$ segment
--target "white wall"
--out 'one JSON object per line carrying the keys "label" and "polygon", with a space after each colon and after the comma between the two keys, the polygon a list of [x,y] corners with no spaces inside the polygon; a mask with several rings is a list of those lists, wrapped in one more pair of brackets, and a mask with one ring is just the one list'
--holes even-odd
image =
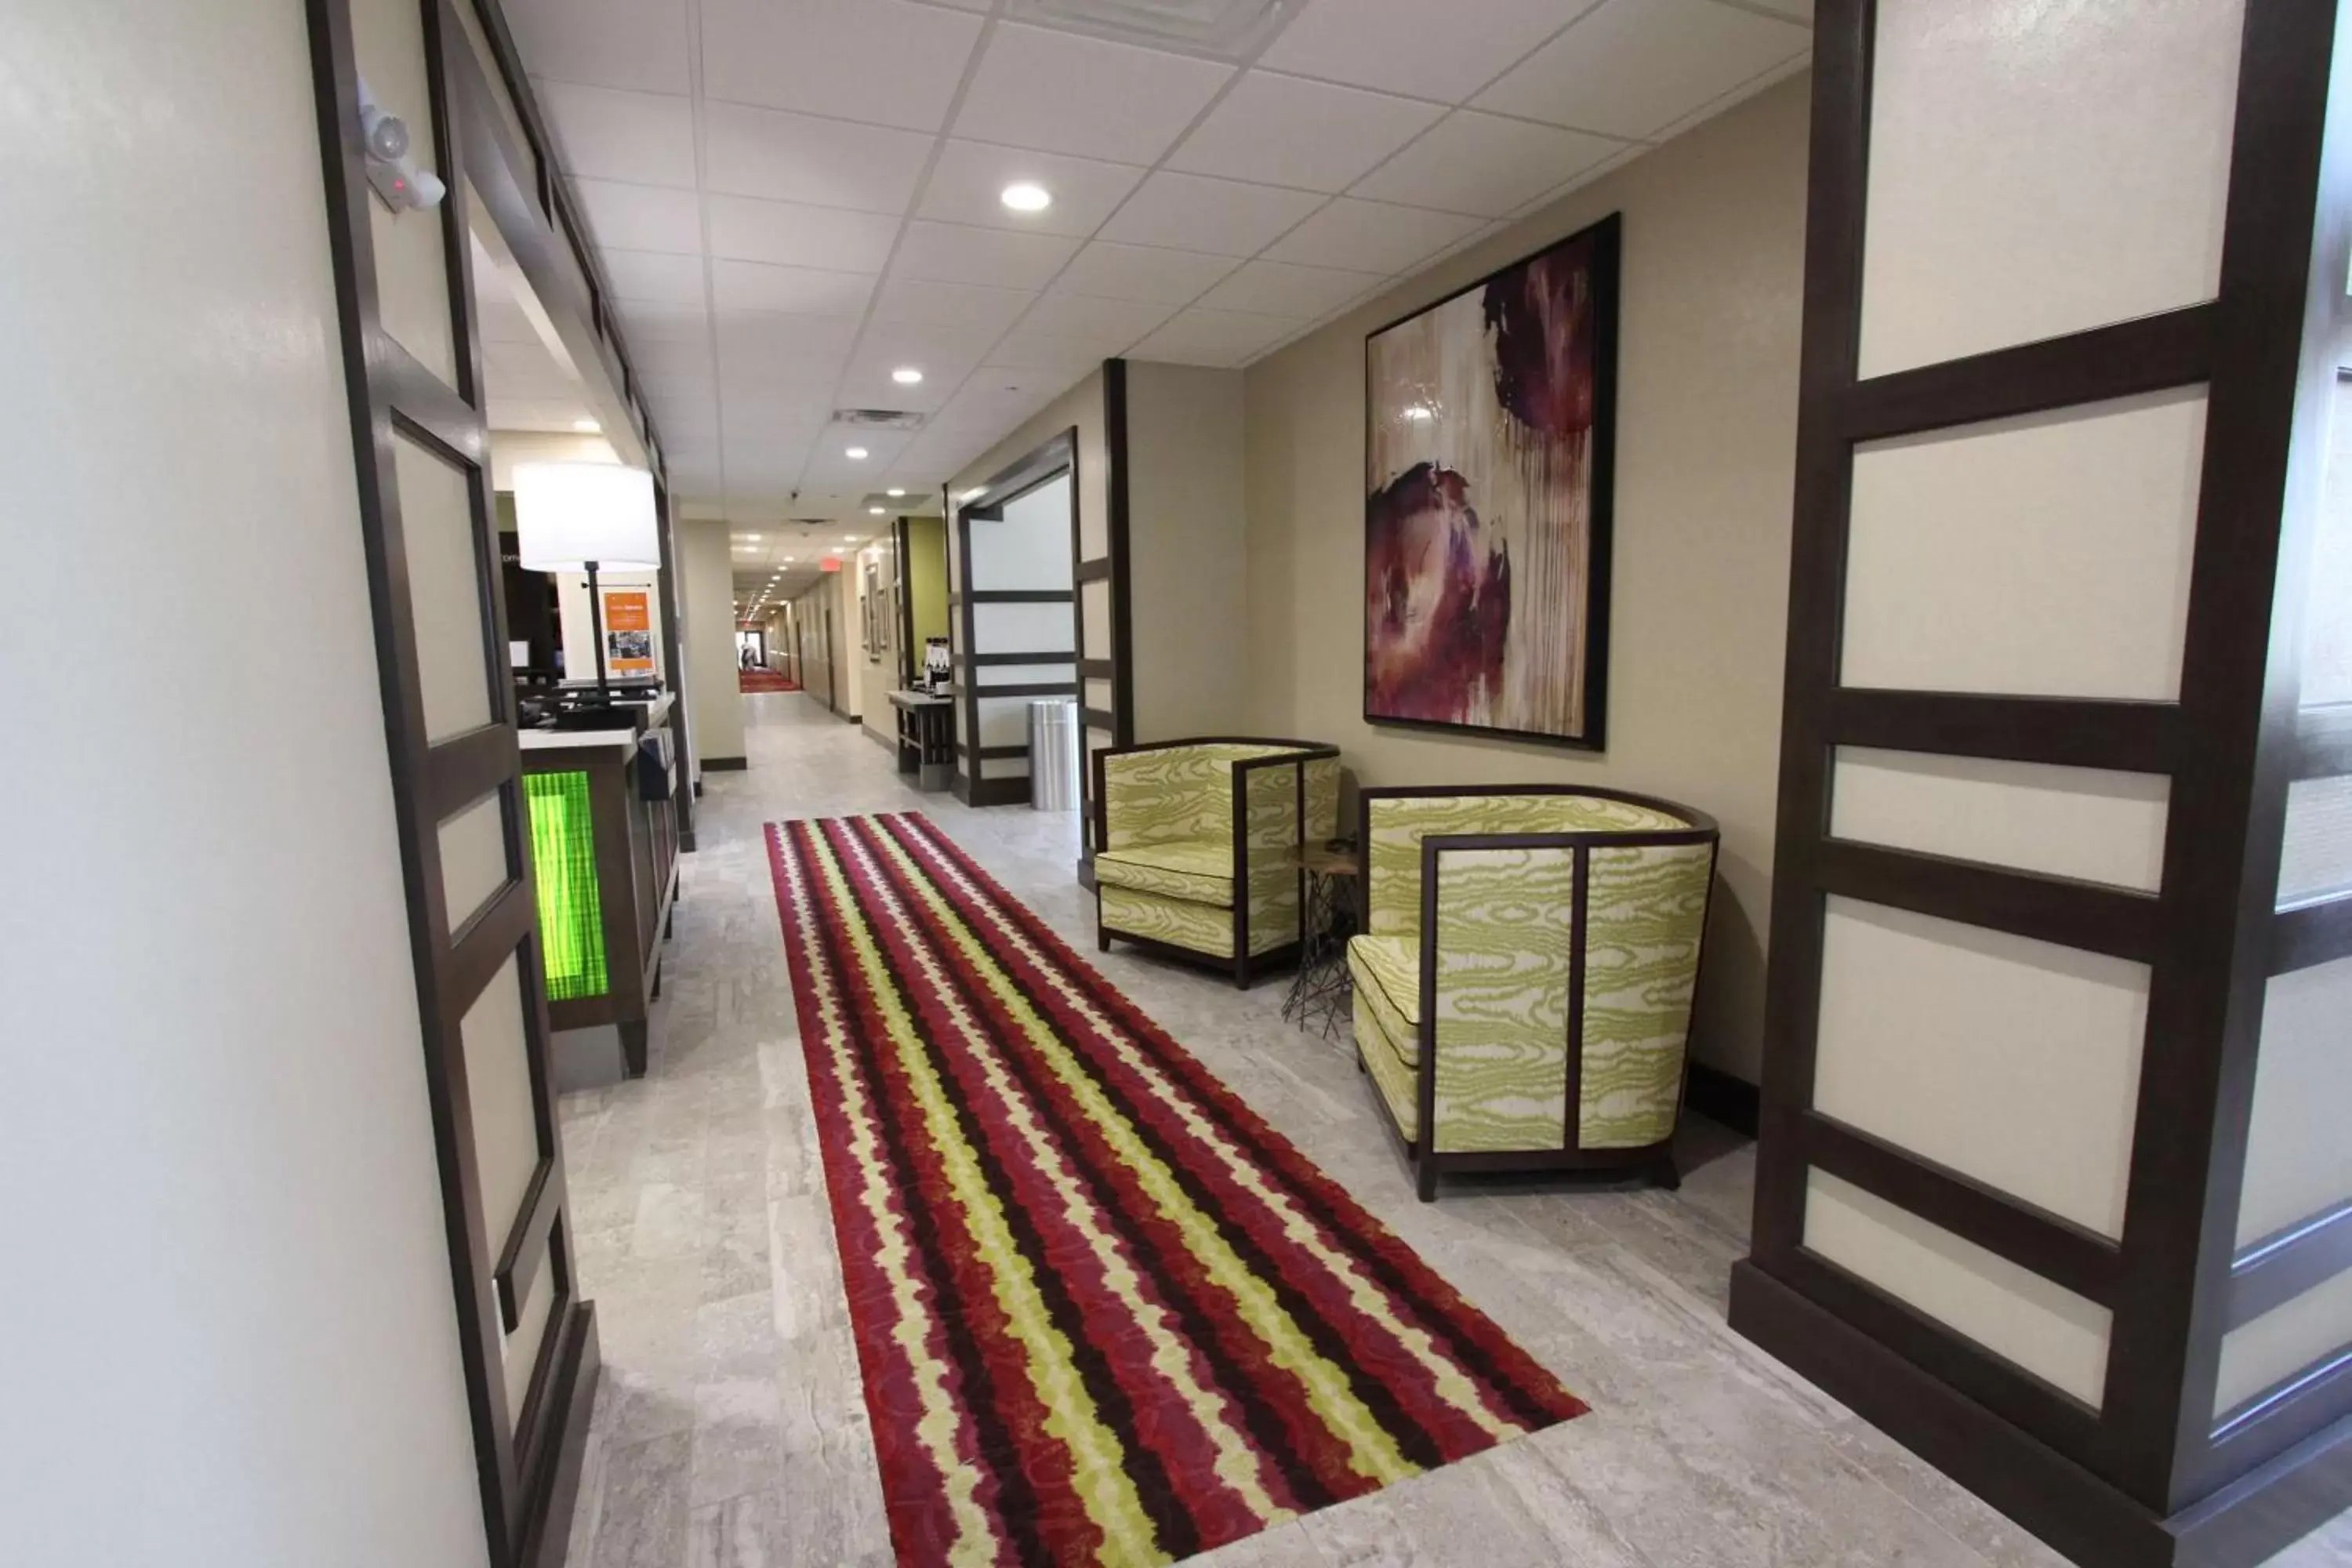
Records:
{"label": "white wall", "polygon": [[[1698,1059],[1754,1082],[1760,1075],[1767,925],[1777,800],[1802,294],[1809,78],[1780,84],[1612,173],[1247,369],[1245,380],[1249,721],[1240,731],[1336,742],[1360,784],[1578,783],[1663,795],[1715,816],[1724,837],[1692,1044]],[[1606,752],[1600,755],[1492,739],[1370,725],[1363,719],[1364,335],[1615,211],[1624,216]]]}
{"label": "white wall", "polygon": [[742,758],[745,754],[744,721],[735,649],[731,556],[729,525],[723,521],[679,520],[675,525],[683,614],[682,656],[686,666],[686,700],[699,766],[704,758]]}
{"label": "white wall", "polygon": [[1129,367],[1129,563],[1135,738],[1141,742],[1241,731],[1250,705],[1248,641],[1231,630],[1244,624],[1246,543],[1243,372],[1137,363]]}
{"label": "white wall", "polygon": [[[26,591],[0,623],[20,751],[0,788],[10,835],[0,916],[0,994],[9,998],[0,1111],[0,1563],[214,1568],[463,1568],[487,1561],[462,1384],[377,693],[301,7],[273,0],[21,0],[7,10],[10,92],[0,95],[0,181],[12,197],[8,240],[0,247],[0,458],[12,485],[5,532]],[[157,648],[205,648],[201,679],[173,669]],[[190,148],[234,178],[190,180]]]}

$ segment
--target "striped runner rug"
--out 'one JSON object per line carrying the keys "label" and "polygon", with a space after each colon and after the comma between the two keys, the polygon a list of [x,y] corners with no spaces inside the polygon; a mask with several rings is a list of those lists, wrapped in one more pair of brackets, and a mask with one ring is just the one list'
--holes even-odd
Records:
{"label": "striped runner rug", "polygon": [[842,1261],[895,1547],[900,1564],[1142,1564],[1176,1561],[1582,1413],[1584,1406],[1219,1082],[919,813],[772,824],[769,847]]}

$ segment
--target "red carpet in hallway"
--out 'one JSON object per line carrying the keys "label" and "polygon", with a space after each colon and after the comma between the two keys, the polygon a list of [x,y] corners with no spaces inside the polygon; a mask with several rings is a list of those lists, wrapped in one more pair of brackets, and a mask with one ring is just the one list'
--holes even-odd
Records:
{"label": "red carpet in hallway", "polygon": [[798,691],[800,688],[797,682],[779,673],[763,669],[740,669],[739,675],[741,693]]}
{"label": "red carpet in hallway", "polygon": [[1581,1414],[1581,1404],[917,813],[772,824],[768,842],[845,1277],[897,1556],[903,1568],[983,1563],[1058,1568],[1177,1561]]}

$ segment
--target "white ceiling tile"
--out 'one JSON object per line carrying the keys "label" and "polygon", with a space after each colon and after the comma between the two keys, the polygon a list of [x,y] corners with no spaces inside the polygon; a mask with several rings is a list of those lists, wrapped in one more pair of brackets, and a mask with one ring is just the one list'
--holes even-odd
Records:
{"label": "white ceiling tile", "polygon": [[875,302],[874,320],[880,322],[960,327],[976,331],[1002,331],[1021,315],[1036,297],[1032,291],[894,277],[884,282]]}
{"label": "white ceiling tile", "polygon": [[1198,301],[1203,309],[1243,311],[1305,320],[1336,310],[1387,280],[1384,276],[1259,259],[1248,262]]}
{"label": "white ceiling tile", "polygon": [[1461,215],[1341,197],[1319,210],[1265,253],[1272,259],[1319,266],[1366,269],[1393,275],[1400,274],[1480,227],[1480,219]]}
{"label": "white ceiling tile", "polygon": [[991,363],[1003,368],[1061,374],[1075,378],[1128,345],[1124,342],[1108,344],[1098,336],[1071,336],[1044,332],[1023,326],[1009,333],[991,351]]}
{"label": "white ceiling tile", "polygon": [[482,346],[486,390],[495,399],[583,401],[583,389],[578,377],[569,369],[558,363],[545,347],[535,341],[528,343],[485,342]]}
{"label": "white ceiling tile", "polygon": [[645,352],[657,345],[686,344],[709,352],[709,328],[707,303],[698,300],[688,303],[621,300],[616,301],[626,347],[633,361],[642,361]]}
{"label": "white ceiling tile", "polygon": [[[944,144],[917,211],[924,218],[1026,232],[1080,237],[1093,234],[1136,186],[1148,171],[1135,166],[951,139]],[[1017,214],[1002,205],[1001,191],[1016,181],[1038,184],[1053,195],[1053,205],[1041,213]]]}
{"label": "white ceiling tile", "polygon": [[1129,351],[1129,359],[1222,366],[1237,365],[1289,333],[1298,324],[1282,318],[1196,309],[1185,310]]}
{"label": "white ceiling tile", "polygon": [[871,275],[814,268],[774,266],[739,260],[716,260],[711,263],[715,306],[722,311],[769,310],[853,317],[862,314],[876,280]]}
{"label": "white ceiling tile", "polygon": [[502,9],[530,74],[571,82],[680,93],[689,90],[688,28],[686,0],[507,0]]}
{"label": "white ceiling tile", "polygon": [[1146,334],[1168,318],[1172,309],[1168,303],[1128,300],[1071,293],[1052,293],[1040,300],[1020,324],[1019,331],[1100,342],[1104,356],[1116,352]]}
{"label": "white ceiling tile", "polygon": [[1145,163],[1157,161],[1233,73],[1232,68],[1196,58],[1007,23],[993,31],[952,130],[958,137]]}
{"label": "white ceiling tile", "polygon": [[922,385],[935,401],[950,394],[979,365],[1003,332],[1001,326],[982,327],[961,321],[946,324],[877,320],[867,324],[858,342],[849,372],[850,375],[880,375],[901,365],[912,365],[926,374]]}
{"label": "white ceiling tile", "polygon": [[983,24],[980,18],[902,0],[701,0],[704,89],[709,98],[817,113],[928,132],[939,130]]}
{"label": "white ceiling tile", "polygon": [[542,81],[534,84],[541,102],[552,123],[561,167],[572,174],[692,189],[697,184],[692,107],[685,97]]}
{"label": "white ceiling tile", "polygon": [[1434,16],[1428,0],[1307,0],[1303,10],[1292,19],[1257,62],[1262,66],[1455,103],[1462,102],[1595,2],[1591,0],[1479,0],[1475,16],[1454,26]]}
{"label": "white ceiling tile", "polygon": [[829,389],[838,377],[857,338],[858,322],[851,318],[745,311],[723,318],[719,333],[719,371],[722,389],[729,399],[786,387]]}
{"label": "white ceiling tile", "polygon": [[1622,143],[1601,137],[1458,110],[1357,185],[1350,195],[1486,217],[1496,217],[1619,151]]}
{"label": "white ceiling tile", "polygon": [[600,260],[615,300],[641,300],[655,304],[699,304],[706,299],[702,258],[617,249],[601,250]]}
{"label": "white ceiling tile", "polygon": [[1123,245],[1097,240],[1082,250],[1054,285],[1052,292],[1083,294],[1104,298],[1179,305],[1190,302],[1237,265],[1235,258],[1160,247]]}
{"label": "white ceiling tile", "polygon": [[890,216],[719,195],[709,197],[710,252],[714,257],[877,274],[887,259],[900,220]]}
{"label": "white ceiling tile", "polygon": [[583,211],[593,241],[601,246],[625,249],[697,255],[701,253],[700,203],[694,191],[576,177],[571,186]]}
{"label": "white ceiling tile", "polygon": [[655,383],[712,384],[716,373],[716,363],[709,342],[694,342],[680,341],[632,343],[630,351],[633,364],[641,376]]}
{"label": "white ceiling tile", "polygon": [[1609,0],[1476,97],[1477,107],[1622,137],[1644,138],[1747,80],[1809,48],[1811,36],[1803,26],[1702,0]]}
{"label": "white ceiling tile", "polygon": [[1169,168],[1329,192],[1341,191],[1433,122],[1444,112],[1436,105],[1254,69],[1246,74],[1166,162]]}
{"label": "white ceiling tile", "polygon": [[944,403],[954,388],[944,377],[927,376],[923,383],[906,387],[891,380],[890,371],[896,367],[891,356],[869,354],[862,350],[836,384],[834,400],[839,406],[888,409],[929,414]]}
{"label": "white ceiling tile", "polygon": [[1101,231],[1101,237],[1137,244],[1156,245],[1242,257],[1253,255],[1321,204],[1321,197],[1303,192],[1166,171],[1153,174]]}
{"label": "white ceiling tile", "polygon": [[934,139],[919,133],[712,101],[704,112],[709,188],[715,192],[888,214],[903,213],[913,198]]}
{"label": "white ceiling tile", "polygon": [[918,220],[908,224],[891,266],[894,275],[933,280],[1032,289],[1042,288],[1068,262],[1081,242],[1067,237]]}
{"label": "white ceiling tile", "polygon": [[1783,15],[1809,26],[1812,24],[1814,14],[1814,0],[1751,0],[1758,8]]}

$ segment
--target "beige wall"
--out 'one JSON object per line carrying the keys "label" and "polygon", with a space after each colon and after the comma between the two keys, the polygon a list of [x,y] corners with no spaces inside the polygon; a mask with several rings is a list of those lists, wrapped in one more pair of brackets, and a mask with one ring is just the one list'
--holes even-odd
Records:
{"label": "beige wall", "polygon": [[682,520],[675,524],[683,616],[681,651],[686,667],[685,691],[698,767],[707,759],[740,759],[745,755],[744,722],[735,649],[731,556],[729,524],[717,521]]}
{"label": "beige wall", "polygon": [[[11,479],[9,539],[28,591],[0,623],[0,657],[25,743],[61,763],[10,768],[0,795],[12,834],[0,917],[0,989],[9,999],[6,1093],[0,1095],[0,1185],[12,1194],[0,1283],[0,1561],[16,1564],[171,1563],[189,1568],[464,1568],[488,1561],[462,1374],[379,694],[302,8],[274,0],[23,0],[7,10],[9,67],[41,90],[0,95],[0,172],[13,221],[0,257],[0,325],[10,363],[0,387],[0,457]],[[159,679],[158,649],[203,648],[202,679]],[[191,180],[192,154],[233,176]]]}
{"label": "beige wall", "polygon": [[[1249,369],[1245,387],[1249,730],[1338,742],[1360,783],[1572,782],[1658,793],[1713,814],[1723,825],[1723,876],[1710,931],[1694,1049],[1704,1061],[1752,1080],[1759,1075],[1794,465],[1809,78],[1781,84]],[[1625,220],[1606,754],[1367,726],[1361,718],[1364,334],[1612,211]]]}
{"label": "beige wall", "polygon": [[1136,363],[1129,370],[1129,550],[1135,740],[1141,742],[1235,731],[1248,705],[1249,648],[1233,630],[1243,623],[1246,551],[1244,471],[1244,375],[1236,371]]}
{"label": "beige wall", "polygon": [[[832,710],[845,719],[858,717],[860,697],[856,616],[856,607],[852,574],[855,561],[845,558],[842,572],[827,574],[796,599],[796,613],[801,618],[804,666],[800,679],[803,689],[820,705],[828,702],[828,681],[832,681]],[[830,640],[825,634],[826,610],[833,616]]]}
{"label": "beige wall", "polygon": [[[895,713],[887,698],[897,686],[897,648],[899,638],[895,601],[890,586],[895,547],[887,532],[877,542],[863,547],[848,559],[845,573],[856,574],[851,586],[851,616],[845,637],[849,657],[857,675],[858,711],[867,734],[887,746],[896,745]],[[870,657],[863,645],[865,608],[864,574],[867,561],[874,561],[877,574],[876,614],[882,617],[887,644]]]}

